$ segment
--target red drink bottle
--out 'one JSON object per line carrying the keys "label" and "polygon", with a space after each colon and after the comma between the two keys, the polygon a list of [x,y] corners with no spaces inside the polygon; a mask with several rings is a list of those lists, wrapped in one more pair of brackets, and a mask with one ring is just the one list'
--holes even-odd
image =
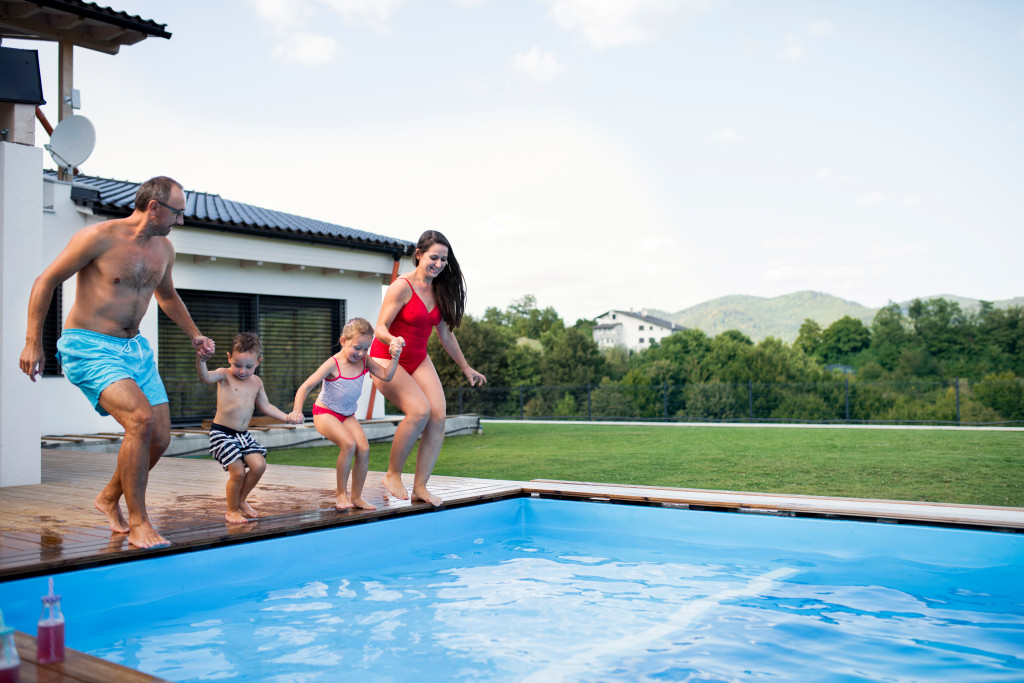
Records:
{"label": "red drink bottle", "polygon": [[41,664],[46,664],[64,661],[65,655],[64,639],[65,623],[60,604],[60,596],[53,593],[53,582],[52,577],[49,581],[49,594],[42,597],[42,610],[38,624],[37,637],[37,661]]}

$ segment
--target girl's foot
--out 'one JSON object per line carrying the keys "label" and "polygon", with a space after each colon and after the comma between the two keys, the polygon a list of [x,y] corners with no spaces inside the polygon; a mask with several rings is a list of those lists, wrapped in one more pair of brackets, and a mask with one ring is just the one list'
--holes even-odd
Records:
{"label": "girl's foot", "polygon": [[367,510],[373,510],[377,509],[375,505],[370,504],[361,498],[355,498],[352,502],[354,507]]}
{"label": "girl's foot", "polygon": [[409,495],[404,485],[401,480],[401,475],[393,475],[387,472],[381,481],[389,494],[394,497],[403,500],[409,499]]}
{"label": "girl's foot", "polygon": [[244,501],[239,504],[239,510],[241,514],[248,518],[258,518],[258,512],[250,506],[247,502]]}

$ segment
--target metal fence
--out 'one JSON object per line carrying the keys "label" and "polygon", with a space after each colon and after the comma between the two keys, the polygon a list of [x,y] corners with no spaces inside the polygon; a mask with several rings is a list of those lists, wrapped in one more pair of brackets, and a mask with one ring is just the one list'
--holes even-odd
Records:
{"label": "metal fence", "polygon": [[955,380],[945,381],[867,382],[843,378],[832,382],[804,383],[722,383],[638,385],[605,382],[599,385],[457,387],[445,389],[449,414],[475,413],[484,417],[509,419],[621,420],[791,423],[1004,425],[1024,425],[1024,380]]}

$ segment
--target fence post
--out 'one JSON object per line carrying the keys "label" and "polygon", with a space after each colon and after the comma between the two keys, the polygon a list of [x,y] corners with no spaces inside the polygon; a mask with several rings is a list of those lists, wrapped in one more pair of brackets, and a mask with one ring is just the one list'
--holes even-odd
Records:
{"label": "fence post", "polygon": [[752,384],[752,380],[748,380],[748,394],[749,410],[749,414],[750,420],[754,420],[753,397]]}
{"label": "fence post", "polygon": [[587,383],[587,407],[588,421],[592,420],[592,414],[591,391],[592,387],[590,383]]}
{"label": "fence post", "polygon": [[849,422],[850,420],[850,414],[849,391],[849,379],[847,376],[845,379],[845,409],[846,421]]}
{"label": "fence post", "polygon": [[520,415],[520,419],[523,420],[525,416],[524,415],[524,388],[521,384],[519,387],[519,399]]}
{"label": "fence post", "polygon": [[463,393],[464,387],[460,386],[459,389],[459,414],[465,414],[464,408],[464,404]]}
{"label": "fence post", "polygon": [[956,422],[959,426],[961,422],[960,397],[960,393],[959,378],[955,378],[955,384],[956,406]]}
{"label": "fence post", "polygon": [[667,422],[669,418],[668,411],[668,386],[667,382],[663,382],[663,402],[664,418]]}

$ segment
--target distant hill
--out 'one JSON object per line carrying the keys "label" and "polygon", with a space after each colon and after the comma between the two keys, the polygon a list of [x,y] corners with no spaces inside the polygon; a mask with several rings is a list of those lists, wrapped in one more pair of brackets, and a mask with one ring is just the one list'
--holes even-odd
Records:
{"label": "distant hill", "polygon": [[[731,329],[739,330],[756,342],[772,335],[790,344],[798,336],[800,327],[805,319],[813,319],[823,328],[846,315],[870,325],[878,310],[828,294],[802,290],[792,294],[771,298],[743,295],[726,296],[673,313],[652,309],[644,309],[645,314],[661,318],[691,328],[700,329],[712,337]],[[923,300],[939,298],[957,302],[965,312],[979,307],[979,300],[945,294],[919,297]],[[993,302],[996,307],[1024,306],[1024,296]],[[905,307],[911,302],[899,302]]]}

